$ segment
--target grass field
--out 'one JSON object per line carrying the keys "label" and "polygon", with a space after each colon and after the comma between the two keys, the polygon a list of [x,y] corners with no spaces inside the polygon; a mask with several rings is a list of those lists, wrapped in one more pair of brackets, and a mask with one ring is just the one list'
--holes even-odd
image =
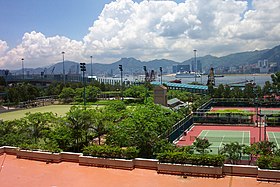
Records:
{"label": "grass field", "polygon": [[62,116],[66,114],[69,110],[72,105],[48,105],[50,106],[38,107],[29,109],[25,109],[11,112],[1,113],[0,115],[0,119],[5,120],[3,121],[10,120],[19,119],[25,116],[25,114],[29,112],[32,113],[40,112],[42,113],[47,112],[51,112],[58,115],[58,116]]}
{"label": "grass field", "polygon": [[212,145],[211,144],[210,148],[212,151],[212,153],[217,154],[219,149],[220,150],[223,146],[223,144],[229,143],[232,142],[237,142],[241,144],[248,145],[250,145],[250,131],[239,131],[221,130],[202,130],[198,137],[201,138],[207,138]]}

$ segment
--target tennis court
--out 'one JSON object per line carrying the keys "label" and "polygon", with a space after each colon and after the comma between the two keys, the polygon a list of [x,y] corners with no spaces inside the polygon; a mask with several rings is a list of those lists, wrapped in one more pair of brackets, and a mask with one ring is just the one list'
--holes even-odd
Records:
{"label": "tennis court", "polygon": [[[210,147],[210,148],[214,154],[218,153],[218,152],[223,146],[225,144],[233,142],[238,142],[239,144],[250,145],[251,140],[250,139],[250,131],[240,131],[222,130],[202,130],[198,137],[201,138],[206,138],[212,144]],[[196,137],[195,136],[191,136],[191,140],[195,140]]]}
{"label": "tennis court", "polygon": [[272,132],[270,131],[266,134],[268,135],[268,139],[270,142],[274,142],[278,149],[280,149],[280,132]]}

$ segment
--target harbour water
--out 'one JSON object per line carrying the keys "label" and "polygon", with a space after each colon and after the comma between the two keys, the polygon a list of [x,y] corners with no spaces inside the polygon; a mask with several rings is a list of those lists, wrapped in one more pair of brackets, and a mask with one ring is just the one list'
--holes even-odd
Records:
{"label": "harbour water", "polygon": [[[270,74],[231,74],[227,75],[224,75],[224,77],[215,77],[215,83],[216,85],[223,84],[243,83],[247,81],[254,81],[256,84],[261,86],[261,87],[266,83],[264,82],[268,81],[272,82]],[[206,85],[208,79],[208,75],[204,75],[199,78],[196,78],[196,82],[202,83],[202,84]],[[171,81],[177,79],[176,77],[175,79],[175,75],[167,75],[169,76],[164,76],[162,77],[162,81],[165,82]],[[181,82],[186,84],[189,83],[195,82],[195,78],[180,78]],[[157,81],[160,81],[160,77],[157,77]]]}
{"label": "harbour water", "polygon": [[[217,86],[220,84],[229,84],[227,85],[236,84],[243,84],[249,81],[252,81],[256,83],[256,85],[263,87],[266,81],[268,81],[272,82],[271,78],[271,74],[228,74],[221,77],[215,77],[215,85]],[[207,84],[208,76],[209,75],[202,75],[202,76],[195,79],[196,78],[177,78],[176,79],[175,74],[171,74],[167,75],[163,75],[162,77],[162,82],[167,82],[177,80],[181,80],[181,83],[188,84],[196,81],[197,82],[202,84],[205,85]],[[144,81],[144,75],[141,75],[137,76],[124,76],[123,79],[125,81],[129,81],[136,82],[140,81],[140,82]],[[98,78],[102,81],[115,81],[120,82],[120,77],[100,77]],[[160,76],[157,76],[155,81],[159,81],[160,83]]]}

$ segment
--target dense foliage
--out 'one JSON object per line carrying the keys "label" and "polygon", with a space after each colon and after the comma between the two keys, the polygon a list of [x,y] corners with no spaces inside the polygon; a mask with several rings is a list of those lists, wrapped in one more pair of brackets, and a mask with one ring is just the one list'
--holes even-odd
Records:
{"label": "dense foliage", "polygon": [[157,157],[158,160],[163,163],[168,163],[187,164],[199,165],[214,166],[221,166],[224,164],[225,158],[223,155],[219,155],[201,154],[189,154],[185,152],[165,152],[163,153],[159,153]]}
{"label": "dense foliage", "polygon": [[168,129],[177,121],[183,117],[173,111],[154,104],[150,101],[145,104],[128,107],[122,102],[118,102],[114,102],[110,105],[101,108],[73,106],[67,114],[63,117],[56,116],[51,113],[40,113],[28,114],[23,118],[19,120],[7,121],[0,121],[0,146],[5,145],[16,146],[28,149],[48,149],[55,152],[60,150],[69,151],[80,152],[85,146],[89,146],[95,144],[105,144],[110,146],[123,147],[136,147],[139,152],[139,156],[149,158],[154,157],[156,152],[159,148],[160,142],[164,140],[160,135]]}
{"label": "dense foliage", "polygon": [[130,147],[122,148],[115,146],[111,146],[101,145],[103,146],[97,145],[90,145],[92,146],[87,146],[83,148],[83,155],[86,156],[100,157],[109,158],[119,158],[130,159],[135,158],[138,156],[139,150],[136,149],[136,147]]}

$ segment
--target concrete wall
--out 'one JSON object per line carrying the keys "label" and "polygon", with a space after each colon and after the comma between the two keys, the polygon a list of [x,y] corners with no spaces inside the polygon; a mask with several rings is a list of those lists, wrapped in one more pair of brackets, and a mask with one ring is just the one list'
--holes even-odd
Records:
{"label": "concrete wall", "polygon": [[88,156],[84,156],[80,153],[71,153],[67,152],[57,153],[44,152],[38,151],[20,150],[16,147],[5,146],[0,148],[0,155],[5,153],[11,155],[16,155],[18,158],[58,163],[64,161],[79,163],[79,165],[105,167],[124,169],[133,170],[131,169],[138,168],[151,169],[156,170],[160,173],[168,174],[187,175],[204,176],[217,177],[221,177],[225,175],[234,175],[255,177],[259,180],[280,181],[280,170],[266,170],[260,169],[256,166],[242,165],[236,165],[226,164],[222,167],[204,166],[199,166],[183,164],[179,164],[161,163],[154,159],[149,159],[137,158],[129,160],[125,159],[100,158]]}

